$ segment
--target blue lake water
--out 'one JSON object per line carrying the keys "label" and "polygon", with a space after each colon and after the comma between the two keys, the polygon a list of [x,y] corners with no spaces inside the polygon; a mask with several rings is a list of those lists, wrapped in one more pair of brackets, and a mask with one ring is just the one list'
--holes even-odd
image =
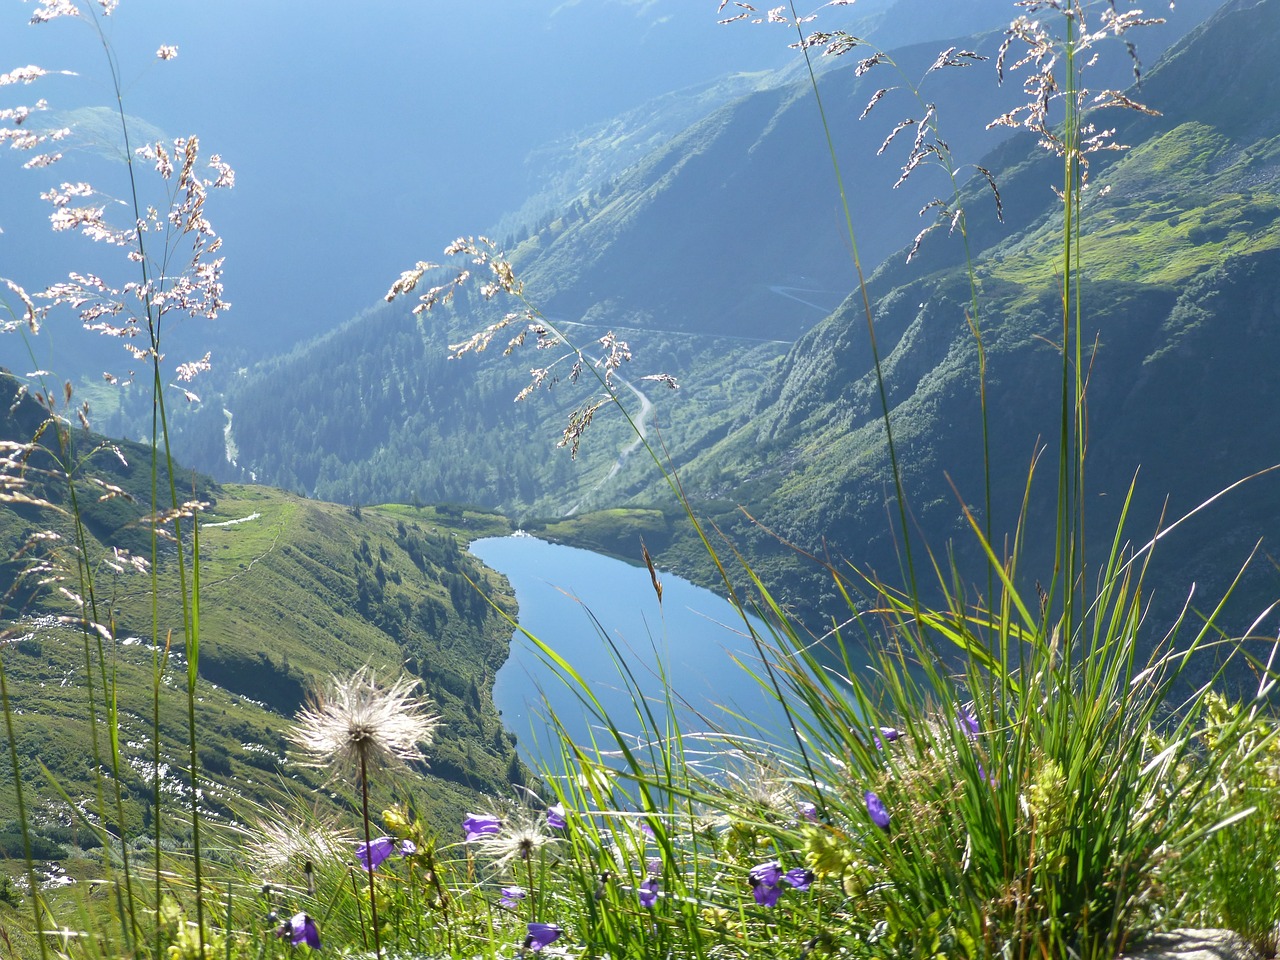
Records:
{"label": "blue lake water", "polygon": [[[780,707],[741,663],[758,672],[759,658],[737,611],[723,598],[672,575],[658,572],[663,586],[663,603],[658,603],[648,570],[581,549],[553,544],[528,536],[479,539],[469,549],[486,564],[507,576],[516,591],[520,625],[552,648],[586,680],[593,692],[624,733],[640,732],[632,696],[620,676],[619,659],[629,668],[661,721],[666,695],[662,675],[685,707],[678,711],[683,732],[703,731],[722,726],[741,732],[750,728],[734,715],[776,732],[785,729]],[[515,632],[510,658],[497,674],[494,695],[506,726],[519,737],[519,750],[527,762],[558,760],[561,747],[545,721],[548,704],[576,742],[588,743],[594,731],[602,747],[612,742],[523,632]]]}

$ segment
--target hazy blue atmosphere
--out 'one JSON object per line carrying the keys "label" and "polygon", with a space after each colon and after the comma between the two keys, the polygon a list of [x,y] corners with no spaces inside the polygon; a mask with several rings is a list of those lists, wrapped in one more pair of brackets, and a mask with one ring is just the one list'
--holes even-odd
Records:
{"label": "hazy blue atmosphere", "polygon": [[[198,132],[204,152],[219,152],[237,171],[236,189],[220,200],[211,218],[226,240],[228,297],[235,308],[219,323],[240,336],[265,337],[274,349],[329,328],[376,302],[399,272],[417,259],[434,256],[458,234],[483,232],[521,203],[542,172],[525,162],[531,151],[663,93],[710,81],[728,72],[774,69],[794,60],[784,30],[716,25],[716,3],[687,0],[478,0],[466,3],[312,4],[138,0],[122,4],[106,23],[123,75],[127,111],[170,137]],[[109,84],[96,40],[87,25],[65,20],[29,27],[30,6],[11,2],[0,11],[0,62],[81,70],[82,76],[50,78],[39,91],[55,107],[114,106],[101,99]],[[55,241],[12,229],[43,207],[34,195],[73,173],[72,165],[32,172],[6,162],[0,178],[0,265],[34,285],[57,278],[44,253]],[[153,54],[161,43],[178,45],[178,59],[161,64]],[[283,339],[269,335],[282,327],[291,333]]]}

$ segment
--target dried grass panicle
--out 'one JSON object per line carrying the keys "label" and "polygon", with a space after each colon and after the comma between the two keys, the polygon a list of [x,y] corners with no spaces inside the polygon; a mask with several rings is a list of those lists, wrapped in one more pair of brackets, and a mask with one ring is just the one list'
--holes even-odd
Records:
{"label": "dried grass panicle", "polygon": [[594,399],[594,401],[576,409],[570,414],[569,422],[563,432],[562,438],[558,441],[557,446],[570,448],[571,458],[576,459],[582,438],[586,431],[590,426],[596,413],[612,399],[608,397]]}
{"label": "dried grass panicle", "polygon": [[866,118],[874,108],[886,94],[897,88],[895,87],[881,88],[876,91],[869,100],[859,117],[860,120]]}
{"label": "dried grass panicle", "polygon": [[[604,391],[577,408],[571,415],[557,446],[569,447],[575,459],[583,436],[598,411],[609,402],[616,402],[615,372],[633,356],[629,345],[610,330],[594,342],[600,353],[594,357],[572,344],[526,300],[523,285],[506,255],[492,240],[482,236],[460,237],[443,250],[446,257],[466,257],[466,264],[455,268],[454,274],[419,296],[414,315],[448,303],[471,278],[476,267],[486,270],[489,278],[479,286],[479,294],[487,302],[502,293],[516,297],[522,304],[522,308],[508,313],[461,341],[449,345],[451,359],[485,351],[501,333],[509,336],[502,355],[507,356],[528,344],[531,337],[537,350],[565,349],[561,356],[531,369],[529,382],[515,395],[515,402],[523,401],[544,386],[549,389],[564,380],[575,384],[587,370],[594,370]],[[402,272],[383,298],[388,302],[413,292],[429,273],[447,268],[432,261],[420,261],[411,269]],[[675,379],[665,373],[642,377],[676,387]]]}
{"label": "dried grass panicle", "polygon": [[[51,309],[66,306],[76,313],[85,329],[125,340],[138,336],[140,327],[149,331],[153,339],[161,317],[175,309],[194,317],[215,318],[230,305],[223,299],[221,241],[205,214],[205,202],[210,191],[234,186],[234,170],[216,153],[207,160],[208,177],[200,173],[199,139],[185,136],[167,144],[155,142],[134,152],[139,160],[152,161],[172,200],[163,214],[154,208],[136,212],[128,223],[113,224],[107,214],[114,199],[85,182],[64,182],[39,194],[51,206],[50,227],[55,232],[77,231],[92,241],[123,249],[127,263],[143,265],[145,280],[118,287],[97,275],[71,272],[66,281],[53,284],[33,297],[48,302],[41,308],[16,284],[5,279],[4,285],[21,299],[23,321],[35,333]],[[47,167],[62,157],[52,145],[73,137],[71,129],[35,131],[23,126],[32,114],[49,108],[44,100],[0,110],[0,143],[33,154],[23,167]],[[0,74],[0,86],[34,83],[55,72],[31,64]],[[84,13],[77,4],[62,0],[37,6],[31,20],[36,23]],[[150,355],[133,350],[134,359],[160,359],[154,343]],[[149,252],[148,240],[153,234],[164,250]],[[170,60],[177,49],[163,45],[158,54]],[[102,14],[110,15],[114,2],[99,2]],[[122,383],[122,378],[109,373],[103,378],[110,383]],[[17,320],[17,312],[10,307],[8,328]]]}
{"label": "dried grass panicle", "polygon": [[140,518],[138,522],[155,533],[157,537],[172,542],[178,542],[175,534],[167,528],[179,521],[191,519],[208,508],[211,504],[205,501],[193,501],[186,501],[178,507],[164,510],[160,510]]}
{"label": "dried grass panicle", "polygon": [[[1023,13],[1010,24],[996,58],[997,77],[1002,83],[1006,71],[1013,72],[1029,66],[1034,67],[1022,81],[1027,101],[993,120],[986,127],[1005,126],[1025,128],[1037,134],[1042,145],[1062,156],[1068,148],[1050,121],[1051,103],[1067,94],[1057,76],[1062,64],[1063,40],[1052,35],[1043,23]],[[1141,10],[1118,12],[1112,4],[1104,4],[1098,18],[1098,28],[1091,30],[1086,7],[1078,0],[1019,0],[1017,5],[1032,13],[1042,9],[1051,9],[1069,15],[1076,25],[1076,34],[1072,44],[1073,57],[1087,69],[1096,64],[1098,56],[1095,48],[1108,38],[1123,38],[1130,29],[1163,23],[1164,19],[1144,17]],[[1095,108],[1119,107],[1151,115],[1159,113],[1118,91],[1107,90],[1094,94],[1083,81],[1083,68],[1072,89],[1075,102],[1071,106],[1080,113],[1089,105]],[[1099,149],[1123,149],[1102,136],[1084,140],[1072,151],[1080,158]],[[1126,39],[1124,43],[1127,53],[1134,62],[1135,78],[1141,73],[1135,46]],[[1009,55],[1015,44],[1022,48],[1017,61],[1007,65]]]}
{"label": "dried grass panicle", "polygon": [[0,295],[0,304],[9,315],[9,319],[0,318],[0,333],[11,332],[21,326],[25,326],[32,335],[38,334],[45,314],[44,309],[38,309],[24,288],[10,279],[0,277],[0,282],[17,297],[22,306],[21,313],[15,311]]}
{"label": "dried grass panicle", "polygon": [[[798,42],[791,44],[791,48],[802,49],[809,49],[821,46],[823,56],[840,56],[859,46],[865,45],[863,40],[844,31],[827,32],[817,31],[806,36]],[[882,53],[876,53],[871,59],[878,57],[884,57]],[[855,75],[861,76],[862,72]],[[862,63],[868,63],[865,59]]]}
{"label": "dried grass panicle", "polygon": [[440,721],[427,698],[413,695],[419,681],[406,675],[388,686],[380,683],[366,666],[347,677],[331,677],[327,685],[314,693],[310,702],[299,712],[296,725],[288,738],[309,755],[314,766],[331,768],[334,777],[345,775],[359,776],[362,770],[407,764],[424,760],[422,745],[432,743]]}
{"label": "dried grass panicle", "polygon": [[[69,0],[44,0],[33,12],[29,23],[34,24],[43,23],[61,17],[80,17],[81,13],[77,4]],[[104,13],[109,14],[116,4],[112,3],[109,10],[104,7]]]}
{"label": "dried grass panicle", "polygon": [[[447,246],[444,252],[446,257],[466,256],[473,267],[485,267],[489,273],[489,280],[480,286],[481,297],[488,300],[503,292],[519,296],[522,292],[513,270],[503,251],[490,239],[482,235],[460,237]],[[413,308],[414,315],[450,303],[457,291],[472,278],[471,266],[458,269],[453,277],[433,287],[419,297],[419,304]],[[414,268],[403,272],[384,296],[384,301],[391,302],[398,297],[412,292],[427,273],[443,269],[442,265],[427,261],[419,261]]]}

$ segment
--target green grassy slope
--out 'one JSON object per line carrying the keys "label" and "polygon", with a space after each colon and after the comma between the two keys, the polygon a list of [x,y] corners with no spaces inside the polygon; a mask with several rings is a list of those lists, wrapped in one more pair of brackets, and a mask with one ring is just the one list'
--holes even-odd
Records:
{"label": "green grassy slope", "polygon": [[[307,692],[329,676],[368,666],[384,678],[414,672],[443,720],[426,767],[401,777],[401,788],[445,828],[476,803],[477,793],[502,793],[527,777],[491,700],[492,681],[506,654],[511,629],[467,579],[510,611],[515,602],[505,582],[465,553],[467,540],[508,530],[502,517],[470,511],[408,507],[355,509],[306,500],[266,487],[215,485],[196,477],[196,496],[209,504],[200,517],[201,639],[197,712],[198,755],[204,781],[205,808],[215,821],[250,821],[259,805],[292,794],[325,807],[350,808],[344,790],[320,788],[331,772],[306,768],[283,738]],[[160,589],[155,615],[160,648],[152,646],[151,577],[111,566],[109,544],[124,539],[145,555],[149,552],[139,519],[150,482],[144,449],[123,443],[124,461],[105,449],[87,460],[77,485],[92,521],[86,548],[96,574],[100,621],[111,625],[113,637],[101,640],[57,619],[75,610],[58,592],[19,591],[4,614],[12,640],[0,648],[13,710],[20,765],[43,859],[96,843],[57,792],[76,798],[91,819],[98,819],[93,742],[104,758],[109,752],[103,688],[114,683],[119,710],[124,819],[132,836],[152,822],[153,691],[160,678],[160,739],[166,803],[187,789],[186,670],[172,548],[162,548],[157,567]],[[66,487],[51,480],[33,487],[53,503],[49,508],[8,505],[0,511],[0,537],[10,557],[32,529],[49,529],[62,535],[45,554],[55,573],[74,571]],[[13,406],[4,425],[7,436],[30,436],[44,418],[30,399]],[[0,790],[0,854],[16,854],[15,796]],[[93,479],[107,479],[135,496],[94,503]],[[99,439],[76,433],[80,450],[94,449]],[[181,838],[186,829],[178,816],[165,830]],[[84,593],[74,575],[62,584]],[[47,458],[36,452],[29,474]],[[5,566],[6,587],[17,566]]]}

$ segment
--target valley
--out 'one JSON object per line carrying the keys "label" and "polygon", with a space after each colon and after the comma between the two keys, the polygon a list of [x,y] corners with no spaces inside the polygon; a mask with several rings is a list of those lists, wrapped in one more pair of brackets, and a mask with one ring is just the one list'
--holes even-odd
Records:
{"label": "valley", "polygon": [[[732,100],[516,237],[506,251],[537,318],[552,319],[593,363],[593,338],[617,330],[635,357],[624,376],[673,374],[681,389],[647,391],[665,470],[675,470],[690,504],[748,554],[753,565],[813,625],[840,605],[823,568],[797,557],[785,542],[862,570],[898,571],[899,536],[885,520],[890,470],[865,327],[874,322],[889,387],[889,420],[900,420],[910,512],[928,541],[978,570],[983,559],[967,555],[963,509],[971,509],[1001,538],[1017,521],[1028,465],[1053,429],[1052,394],[1033,386],[1052,377],[1054,247],[1062,226],[1045,183],[1055,164],[1025,135],[983,127],[1018,95],[1017,83],[995,84],[990,63],[931,73],[932,45],[895,51],[896,76],[921,77],[936,119],[930,130],[954,168],[964,229],[931,232],[908,264],[903,251],[927,221],[901,215],[952,189],[941,164],[929,163],[895,189],[903,159],[896,144],[876,150],[895,116],[916,120],[911,99],[892,92],[867,119],[833,124],[835,156],[850,164],[858,254],[870,278],[871,317],[856,297],[840,302],[856,280],[810,95],[803,85],[781,84]],[[1209,346],[1244,336],[1224,325],[1269,309],[1260,281],[1275,241],[1276,170],[1266,67],[1245,56],[1220,77],[1213,97],[1185,97],[1201,64],[1275,27],[1272,5],[1246,2],[1176,43],[1162,61],[1146,55],[1136,95],[1160,116],[1106,110],[1126,151],[1092,154],[1083,239],[1095,406],[1089,496],[1099,503],[1098,529],[1109,530],[1131,479],[1139,476],[1129,520],[1136,543],[1215,492],[1277,459],[1243,450],[1212,459],[1223,470],[1178,471],[1168,454],[1220,443],[1232,430],[1215,381],[1201,378],[1203,398],[1190,402],[1177,357],[1211,355],[1251,365],[1236,382],[1263,380],[1270,340],[1251,342],[1247,358]],[[604,408],[575,460],[552,448],[571,411],[593,401],[592,378],[511,403],[526,382],[521,359],[484,354],[447,361],[448,346],[510,310],[464,288],[449,306],[415,317],[397,304],[384,305],[304,348],[248,370],[219,400],[237,415],[237,468],[228,469],[210,417],[181,425],[184,456],[214,475],[262,480],[340,502],[439,500],[480,504],[526,523],[617,506],[661,510],[678,529],[681,510],[656,467],[617,455],[637,442],[628,425]],[[1166,614],[1181,607],[1189,583],[1223,590],[1239,557],[1190,544],[1166,549],[1171,586]],[[839,60],[820,73],[827,108],[854,117],[885,81]],[[1220,506],[1237,542],[1264,517],[1274,494],[1263,479]],[[660,559],[696,581],[713,584],[698,537],[677,529]],[[1088,81],[1099,88],[1128,86],[1135,64],[1120,47],[1104,50]],[[974,327],[985,337],[989,423],[979,408]],[[1272,587],[1260,568],[1241,610],[1264,605]],[[995,176],[1003,220],[984,176],[970,178],[977,162]],[[987,34],[972,45],[994,57],[1000,36]],[[989,489],[981,479],[986,463],[1003,464]],[[1034,518],[1049,508],[1033,492],[1027,504]],[[1221,96],[1238,105],[1227,115],[1216,106]],[[1165,417],[1191,405],[1196,417]]]}
{"label": "valley", "polygon": [[[871,0],[820,7],[821,33],[787,9],[720,3],[725,29],[796,30],[790,66],[724,73],[707,39],[705,63],[649,63],[636,91],[620,80],[624,51],[672,34],[661,1],[558,3],[519,53],[562,51],[568,22],[600,31],[588,50],[513,74],[512,35],[465,39],[507,59],[428,82],[461,52],[409,54],[403,27],[377,62],[328,72],[332,116],[398,57],[407,64],[353,129],[297,132],[304,110],[243,113],[250,203],[230,219],[252,227],[249,326],[205,331],[224,311],[222,238],[203,215],[235,177],[217,154],[203,180],[194,138],[120,157],[78,145],[107,114],[94,107],[65,132],[27,122],[44,107],[0,108],[0,129],[16,148],[69,139],[67,171],[117,174],[115,195],[69,180],[46,194],[56,232],[70,222],[100,245],[66,284],[29,295],[7,272],[60,270],[62,252],[0,235],[0,302],[8,335],[0,373],[0,694],[13,790],[0,794],[0,934],[15,958],[59,956],[279,960],[322,947],[367,956],[509,957],[551,949],[605,957],[1074,956],[1113,960],[1148,933],[1204,923],[1230,927],[1270,950],[1280,916],[1232,901],[1234,877],[1277,877],[1274,669],[1280,625],[1280,386],[1280,82],[1269,52],[1280,38],[1280,0],[1184,0],[1153,18],[1126,4],[995,1]],[[266,155],[326,167],[332,190],[262,199]],[[420,128],[387,178],[357,160],[385,124]],[[117,100],[124,100],[102,4],[32,8],[98,30]],[[570,95],[530,105],[540,76],[596,106],[569,131]],[[498,225],[444,247],[463,208]],[[373,48],[322,27],[331,11],[298,29],[369,54]],[[94,334],[126,348],[104,378]],[[3,226],[33,216],[4,190]],[[508,24],[537,22],[535,4],[512,3]],[[369,262],[413,247],[373,282]],[[1258,848],[1263,859],[1227,873],[1236,852]],[[297,149],[267,151],[275,121]],[[215,49],[237,20],[204,24]],[[0,86],[44,80],[19,67]]]}

